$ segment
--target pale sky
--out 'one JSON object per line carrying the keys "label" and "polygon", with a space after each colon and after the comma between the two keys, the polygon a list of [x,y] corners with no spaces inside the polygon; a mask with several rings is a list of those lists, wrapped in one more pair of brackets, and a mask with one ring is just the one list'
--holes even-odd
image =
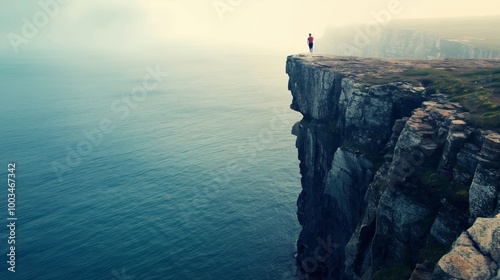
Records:
{"label": "pale sky", "polygon": [[[457,0],[308,0],[138,0],[74,0],[64,4],[48,5],[47,11],[36,1],[20,1],[0,0],[2,7],[0,14],[0,50],[8,52],[12,50],[13,33],[27,39],[22,42],[15,41],[19,50],[48,46],[55,48],[64,48],[125,50],[164,44],[174,42],[201,42],[218,44],[280,49],[288,52],[303,51],[303,44],[309,31],[317,38],[321,38],[326,26],[335,26],[356,23],[365,23],[374,19],[374,15],[389,12],[391,19],[431,17],[446,17],[500,15],[500,0],[461,1]],[[37,14],[39,27],[31,38],[25,38],[22,33],[27,21],[34,24]],[[40,0],[44,3],[57,3],[56,0]],[[46,22],[41,13],[50,13]]]}

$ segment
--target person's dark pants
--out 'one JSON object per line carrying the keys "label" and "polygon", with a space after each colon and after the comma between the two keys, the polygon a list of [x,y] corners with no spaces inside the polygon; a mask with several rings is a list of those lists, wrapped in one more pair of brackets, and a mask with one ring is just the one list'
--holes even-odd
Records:
{"label": "person's dark pants", "polygon": [[311,54],[313,51],[313,43],[309,43],[309,47]]}

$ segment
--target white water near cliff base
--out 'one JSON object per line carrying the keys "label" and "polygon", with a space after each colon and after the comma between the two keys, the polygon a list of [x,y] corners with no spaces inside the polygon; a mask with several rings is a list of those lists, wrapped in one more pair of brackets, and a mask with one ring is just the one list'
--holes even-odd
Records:
{"label": "white water near cliff base", "polygon": [[[2,134],[0,145],[0,178],[7,178],[7,163],[16,162],[17,181],[17,225],[16,274],[9,273],[4,260],[0,266],[0,279],[203,279],[280,280],[293,279],[295,242],[299,232],[295,204],[300,188],[297,154],[290,128],[301,117],[287,108],[291,100],[284,71],[286,56],[186,51],[151,55],[147,58],[67,55],[37,56],[30,58],[3,59],[0,70],[2,108],[0,115]],[[149,73],[148,67],[169,73],[159,86],[136,98],[123,101],[132,89],[143,84],[143,77]],[[95,133],[94,145],[81,144],[89,139],[82,131],[95,132],[103,120],[115,130],[102,134]],[[0,231],[2,261],[7,253],[7,230],[5,225]],[[55,162],[66,165],[60,181],[54,170]],[[79,149],[85,156],[67,161]],[[6,206],[6,186],[0,194]]]}

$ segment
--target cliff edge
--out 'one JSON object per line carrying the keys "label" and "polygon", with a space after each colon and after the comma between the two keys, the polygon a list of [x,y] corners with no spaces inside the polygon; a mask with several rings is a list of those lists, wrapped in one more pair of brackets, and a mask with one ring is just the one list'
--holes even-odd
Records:
{"label": "cliff edge", "polygon": [[304,279],[427,279],[470,279],[471,275],[484,279],[499,277],[499,254],[500,226],[498,217],[500,202],[500,114],[498,85],[497,80],[500,75],[500,59],[464,60],[453,59],[435,60],[402,60],[314,55],[289,55],[285,69],[289,77],[289,88],[293,97],[291,108],[303,114],[303,119],[293,127],[300,165],[302,191],[297,202],[297,216],[302,228],[297,244],[297,265],[299,273]]}

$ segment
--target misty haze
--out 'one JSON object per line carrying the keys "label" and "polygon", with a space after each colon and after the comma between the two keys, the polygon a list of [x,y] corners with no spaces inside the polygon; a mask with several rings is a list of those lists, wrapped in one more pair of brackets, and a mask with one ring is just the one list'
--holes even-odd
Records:
{"label": "misty haze", "polygon": [[496,0],[461,1],[399,0],[264,1],[258,0],[106,0],[72,1],[66,0],[2,1],[0,16],[0,136],[0,206],[4,212],[0,236],[0,279],[163,279],[216,280],[223,279],[260,280],[407,279],[500,279],[500,3]]}

